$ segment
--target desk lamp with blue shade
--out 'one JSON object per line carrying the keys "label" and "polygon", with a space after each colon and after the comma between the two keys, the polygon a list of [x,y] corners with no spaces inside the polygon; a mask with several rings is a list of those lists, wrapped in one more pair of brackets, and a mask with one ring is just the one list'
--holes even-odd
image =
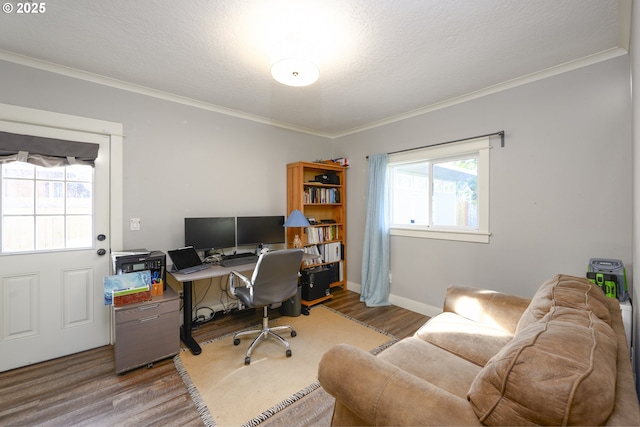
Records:
{"label": "desk lamp with blue shade", "polygon": [[[292,210],[289,216],[282,227],[288,228],[299,227],[309,227],[310,225],[309,221],[305,217],[303,213],[299,210]],[[298,234],[296,233],[292,243],[293,248],[302,248],[303,244]]]}

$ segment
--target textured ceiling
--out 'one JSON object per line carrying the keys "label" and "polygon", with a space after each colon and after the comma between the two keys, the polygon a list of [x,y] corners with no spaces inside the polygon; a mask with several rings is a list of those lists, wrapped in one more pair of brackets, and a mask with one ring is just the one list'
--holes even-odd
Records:
{"label": "textured ceiling", "polygon": [[[625,53],[628,47],[630,0],[617,0],[243,0],[136,1],[126,0],[58,0],[45,3],[47,9],[40,14],[1,13],[0,23],[0,58],[169,98],[179,97],[186,103],[320,135],[334,137],[421,112],[474,93],[482,92],[568,63],[573,67]],[[271,48],[284,38],[300,38],[314,47],[321,73],[317,83],[303,88],[286,87],[270,77]]]}

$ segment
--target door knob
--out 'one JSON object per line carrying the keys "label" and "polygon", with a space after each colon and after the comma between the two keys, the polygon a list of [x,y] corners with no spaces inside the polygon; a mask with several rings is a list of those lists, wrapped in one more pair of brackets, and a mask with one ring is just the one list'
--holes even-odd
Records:
{"label": "door knob", "polygon": [[97,252],[98,255],[103,256],[106,254],[106,250],[101,248],[102,249],[98,249]]}

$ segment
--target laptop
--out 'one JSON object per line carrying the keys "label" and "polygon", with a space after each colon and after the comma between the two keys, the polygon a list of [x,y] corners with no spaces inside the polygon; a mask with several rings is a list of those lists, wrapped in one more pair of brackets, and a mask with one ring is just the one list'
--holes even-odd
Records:
{"label": "laptop", "polygon": [[210,268],[207,264],[203,264],[195,249],[191,246],[187,247],[179,248],[175,250],[169,250],[168,253],[173,263],[173,271],[182,274],[189,274]]}

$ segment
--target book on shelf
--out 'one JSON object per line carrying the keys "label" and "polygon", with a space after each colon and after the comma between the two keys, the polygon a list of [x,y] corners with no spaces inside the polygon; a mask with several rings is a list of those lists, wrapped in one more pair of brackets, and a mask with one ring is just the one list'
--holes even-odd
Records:
{"label": "book on shelf", "polygon": [[340,203],[340,190],[336,188],[327,188],[309,187],[305,188],[304,195],[304,203],[335,204]]}
{"label": "book on shelf", "polygon": [[342,261],[342,246],[341,242],[332,242],[330,243],[321,244],[317,245],[321,255],[325,263],[333,262]]}
{"label": "book on shelf", "polygon": [[307,246],[303,248],[303,252],[313,255],[318,256],[319,258],[303,260],[303,265],[304,267],[308,267],[318,263],[319,262],[324,262],[316,244],[311,246]]}
{"label": "book on shelf", "polygon": [[[342,261],[342,242],[329,242],[331,243],[317,244],[304,247],[303,249],[306,253],[320,256],[319,262],[328,263]],[[305,266],[313,265],[318,263],[318,259],[309,260],[303,261]]]}
{"label": "book on shelf", "polygon": [[308,243],[312,244],[316,244],[321,243],[328,241],[339,240],[339,227],[334,224],[330,225],[318,225],[307,227],[307,235]]}

